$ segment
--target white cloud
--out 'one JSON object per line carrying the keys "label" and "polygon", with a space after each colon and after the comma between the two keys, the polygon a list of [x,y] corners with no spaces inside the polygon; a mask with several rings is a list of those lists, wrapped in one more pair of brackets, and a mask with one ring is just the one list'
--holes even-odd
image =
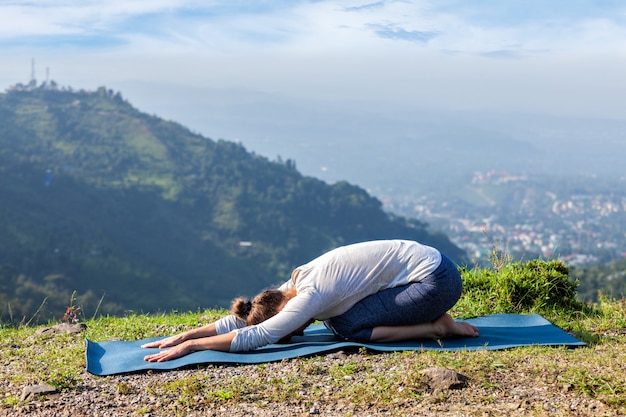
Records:
{"label": "white cloud", "polygon": [[86,88],[142,80],[164,85],[175,84],[215,87],[238,87],[278,93],[300,98],[381,99],[404,104],[426,104],[454,108],[465,108],[566,109],[576,113],[593,112],[626,116],[622,97],[626,95],[620,73],[626,70],[626,21],[622,2],[602,1],[603,8],[578,0],[502,0],[335,1],[153,0],[33,0],[0,2],[0,47],[4,54],[0,66],[0,81],[4,87],[23,80],[30,70],[30,58],[35,57],[39,67],[50,66],[53,78],[62,84]]}
{"label": "white cloud", "polygon": [[[508,2],[510,10],[500,2],[487,1],[477,2],[414,1],[344,2],[339,1],[254,3],[222,0],[210,2],[164,0],[105,1],[86,0],[3,2],[0,6],[0,41],[22,46],[40,41],[50,45],[57,36],[66,44],[90,45],[85,39],[92,40],[94,46],[109,44],[97,38],[124,40],[132,46],[137,41],[152,39],[155,44],[190,46],[221,50],[226,47],[247,49],[259,46],[268,47],[289,44],[336,48],[342,45],[352,46],[356,40],[365,48],[375,35],[389,40],[424,42],[437,39],[429,45],[433,50],[483,54],[496,51],[571,50],[599,48],[624,48],[626,41],[624,23],[624,7],[614,6],[601,13],[597,10],[588,18],[589,8],[582,8],[577,16],[569,7],[567,15],[559,16],[557,6],[539,7],[535,1],[526,9],[520,8],[520,2]],[[548,3],[566,8],[570,2],[557,1]],[[518,16],[513,14],[521,10],[526,12]]]}

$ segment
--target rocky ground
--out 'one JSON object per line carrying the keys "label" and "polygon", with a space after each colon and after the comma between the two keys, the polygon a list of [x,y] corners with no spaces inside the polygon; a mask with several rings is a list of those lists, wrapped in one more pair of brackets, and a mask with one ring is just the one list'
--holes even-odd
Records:
{"label": "rocky ground", "polygon": [[[62,325],[40,329],[23,339],[3,340],[0,358],[0,416],[65,416],[69,417],[126,416],[343,416],[611,416],[626,415],[626,402],[623,398],[626,388],[626,350],[624,346],[625,329],[597,332],[600,343],[576,349],[542,347],[538,346],[497,351],[423,351],[379,353],[355,350],[257,365],[209,365],[163,372],[148,372],[100,377],[85,371],[83,325]],[[49,385],[36,379],[36,375],[47,375]]]}
{"label": "rocky ground", "polygon": [[[445,415],[462,416],[560,416],[619,415],[605,404],[573,390],[571,385],[529,373],[500,371],[496,366],[487,381],[453,372],[441,372],[442,368],[427,368],[410,376],[403,373],[413,371],[412,361],[419,361],[419,355],[395,355],[398,363],[390,365],[389,354],[374,355],[355,352],[338,352],[314,359],[299,359],[264,365],[226,366],[220,365],[164,372],[100,377],[84,373],[75,387],[60,392],[51,387],[45,392],[45,385],[0,381],[0,390],[20,396],[21,403],[0,407],[0,415],[13,416],[259,416],[437,416]],[[214,387],[234,380],[252,385],[259,384],[259,388],[251,387],[246,399],[205,395],[210,391],[215,393]],[[390,381],[386,389],[395,391],[389,395],[376,395],[375,390],[384,388],[375,385],[382,374],[401,383]],[[342,375],[324,370],[337,369],[342,363],[350,363],[355,372]],[[284,395],[277,391],[278,380],[282,381],[278,390],[298,390]],[[359,395],[358,386],[375,388]],[[6,374],[10,374],[11,364],[3,364]],[[306,381],[289,385],[286,381]],[[396,395],[404,390],[411,395]],[[35,393],[28,393],[33,386]]]}

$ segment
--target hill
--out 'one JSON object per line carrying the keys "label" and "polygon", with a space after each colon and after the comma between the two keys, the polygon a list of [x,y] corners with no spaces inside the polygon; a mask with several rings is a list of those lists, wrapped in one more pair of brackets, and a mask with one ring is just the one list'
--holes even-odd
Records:
{"label": "hill", "polygon": [[597,302],[602,296],[612,298],[621,299],[625,299],[626,295],[626,257],[614,262],[606,264],[597,264],[574,268],[572,270],[572,275],[579,283],[578,293],[580,298],[584,300],[590,300]]}
{"label": "hill", "polygon": [[137,110],[119,94],[103,87],[94,92],[60,89],[53,83],[37,87],[16,85],[0,96],[0,319],[18,321],[29,317],[45,299],[45,308],[38,313],[40,320],[60,315],[75,291],[86,311],[115,314],[129,310],[148,311],[226,306],[233,296],[255,292],[287,278],[291,268],[331,248],[356,241],[383,238],[405,238],[418,240],[440,248],[460,264],[468,261],[464,253],[443,235],[429,233],[425,223],[384,212],[380,201],[370,196],[365,190],[345,182],[330,184],[299,173],[293,160],[272,161],[247,151],[242,145],[224,140],[216,141],[194,133],[180,125]]}

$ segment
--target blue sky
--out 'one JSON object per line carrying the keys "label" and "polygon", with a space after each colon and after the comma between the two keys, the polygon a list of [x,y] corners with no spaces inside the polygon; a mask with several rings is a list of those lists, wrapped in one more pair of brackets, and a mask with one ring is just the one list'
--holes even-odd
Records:
{"label": "blue sky", "polygon": [[456,109],[505,109],[626,118],[626,83],[621,75],[626,72],[626,3],[622,1],[540,0],[291,1],[104,0],[1,0],[0,9],[1,87],[29,80],[31,59],[35,58],[37,78],[42,81],[48,68],[51,78],[63,85],[90,89],[104,84],[112,88],[135,81],[202,87],[239,88],[289,95],[296,98],[351,99],[382,99],[402,103],[420,101],[423,105]]}
{"label": "blue sky", "polygon": [[[318,140],[341,128],[344,136],[364,134],[355,112],[371,123],[373,113],[389,123],[376,129],[395,135],[407,134],[393,129],[425,111],[530,114],[626,121],[626,3],[621,0],[448,0],[386,1],[283,0],[261,1],[217,0],[0,0],[0,90],[29,80],[33,58],[38,82],[44,81],[47,73],[61,86],[91,90],[103,85],[121,93],[141,110],[174,120],[210,137],[238,140],[253,147],[265,143],[262,153],[278,154],[267,137],[295,132],[307,140]],[[307,115],[321,110],[332,113],[332,117],[320,117],[313,129]],[[350,119],[351,127],[340,121]]]}

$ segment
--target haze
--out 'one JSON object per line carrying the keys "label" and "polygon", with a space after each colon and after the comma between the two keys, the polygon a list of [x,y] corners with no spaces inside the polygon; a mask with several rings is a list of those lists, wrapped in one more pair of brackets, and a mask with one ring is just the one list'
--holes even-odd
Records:
{"label": "haze", "polygon": [[458,146],[481,147],[486,159],[500,157],[492,153],[494,144],[524,143],[544,153],[564,151],[569,165],[588,174],[625,175],[622,162],[626,149],[626,6],[622,1],[546,0],[329,1],[204,1],[158,0],[56,1],[0,2],[0,89],[29,81],[33,75],[39,83],[52,79],[61,86],[87,90],[103,86],[120,92],[138,109],[178,122],[206,136],[242,142],[248,149],[272,158],[295,159],[301,171],[329,180],[346,179],[358,183],[372,181],[361,176],[365,168],[394,171],[394,153],[374,164],[381,152],[387,152],[399,141],[408,141],[417,155],[425,141],[443,143],[442,154]]}

